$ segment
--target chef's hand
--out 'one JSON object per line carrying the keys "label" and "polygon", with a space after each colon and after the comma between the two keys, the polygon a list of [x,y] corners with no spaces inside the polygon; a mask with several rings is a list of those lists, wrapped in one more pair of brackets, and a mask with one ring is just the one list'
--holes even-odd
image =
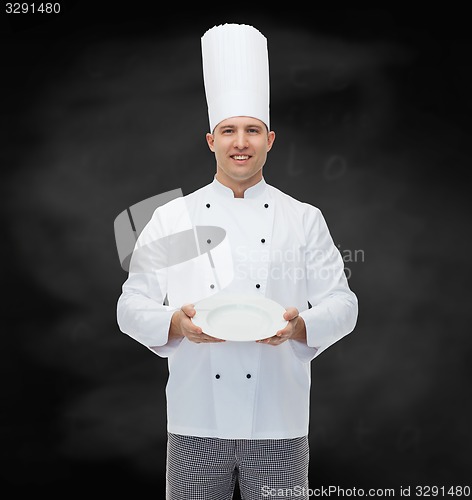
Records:
{"label": "chef's hand", "polygon": [[272,337],[256,341],[262,343],[269,344],[274,346],[279,345],[289,339],[296,340],[303,342],[306,342],[306,327],[303,318],[299,316],[299,312],[297,308],[289,306],[283,316],[288,323],[284,329],[280,330]]}
{"label": "chef's hand", "polygon": [[184,306],[179,310],[175,311],[171,319],[171,322],[169,330],[169,340],[176,338],[185,337],[189,340],[196,343],[209,342],[225,342],[223,340],[212,337],[204,333],[201,328],[193,323],[190,319],[197,313],[192,303]]}

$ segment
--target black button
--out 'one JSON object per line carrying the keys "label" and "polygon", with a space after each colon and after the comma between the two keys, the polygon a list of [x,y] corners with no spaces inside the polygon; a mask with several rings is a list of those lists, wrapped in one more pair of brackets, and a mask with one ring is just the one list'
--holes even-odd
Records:
{"label": "black button", "polygon": [[[270,206],[266,203],[265,205],[264,203],[264,207],[267,208]],[[208,205],[207,204],[207,206],[208,206]]]}
{"label": "black button", "polygon": [[263,238],[261,240],[262,243],[265,243],[266,240]]}
{"label": "black button", "polygon": [[212,289],[214,289],[215,285],[213,284],[211,284],[210,287]]}
{"label": "black button", "polygon": [[211,239],[207,239],[207,243],[210,244],[211,243]]}
{"label": "black button", "polygon": [[220,377],[219,373],[218,375],[217,373],[215,376],[216,379],[219,379]]}
{"label": "black button", "polygon": [[206,205],[207,208],[210,208],[210,204],[208,202]]}
{"label": "black button", "polygon": [[256,288],[258,288],[259,289],[261,285],[260,284],[256,284]]}
{"label": "black button", "polygon": [[246,376],[249,380],[251,378],[251,374],[247,374]]}

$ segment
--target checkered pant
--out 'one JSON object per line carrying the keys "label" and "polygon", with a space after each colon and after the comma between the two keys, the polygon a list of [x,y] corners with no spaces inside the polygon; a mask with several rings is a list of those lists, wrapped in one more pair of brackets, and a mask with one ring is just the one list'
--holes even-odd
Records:
{"label": "checkered pant", "polygon": [[168,433],[167,458],[167,473],[166,500],[231,500],[237,479],[242,500],[281,499],[293,498],[308,499],[308,473],[309,451],[308,438],[255,440],[235,439],[225,439],[185,436]]}

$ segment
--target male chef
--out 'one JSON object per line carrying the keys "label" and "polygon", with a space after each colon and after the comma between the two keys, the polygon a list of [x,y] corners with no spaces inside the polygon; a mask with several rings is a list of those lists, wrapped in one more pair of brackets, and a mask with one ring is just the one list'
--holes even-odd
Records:
{"label": "male chef", "polygon": [[[243,499],[258,500],[274,492],[287,494],[276,498],[308,498],[310,362],[323,351],[353,330],[357,319],[357,300],[347,283],[342,259],[319,209],[291,197],[265,182],[262,170],[276,138],[269,121],[269,78],[267,40],[257,29],[247,25],[225,24],[209,29],[202,38],[203,71],[210,126],[206,140],[216,159],[216,174],[208,185],[158,208],[140,236],[117,307],[117,316],[120,329],[157,354],[168,359],[169,376],[166,388],[168,432],[166,498],[170,500],[231,500],[237,481]],[[271,300],[284,307],[282,326],[261,339],[245,341],[226,340],[203,330],[197,320],[198,303],[209,297],[239,297],[257,300]]]}

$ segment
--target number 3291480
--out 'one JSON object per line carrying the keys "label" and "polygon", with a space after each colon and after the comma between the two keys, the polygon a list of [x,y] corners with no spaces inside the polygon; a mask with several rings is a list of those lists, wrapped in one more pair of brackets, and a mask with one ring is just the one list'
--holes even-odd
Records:
{"label": "number 3291480", "polygon": [[48,14],[56,14],[60,13],[61,8],[60,3],[42,3],[38,4],[32,3],[6,3],[6,13],[9,14],[45,13]]}

